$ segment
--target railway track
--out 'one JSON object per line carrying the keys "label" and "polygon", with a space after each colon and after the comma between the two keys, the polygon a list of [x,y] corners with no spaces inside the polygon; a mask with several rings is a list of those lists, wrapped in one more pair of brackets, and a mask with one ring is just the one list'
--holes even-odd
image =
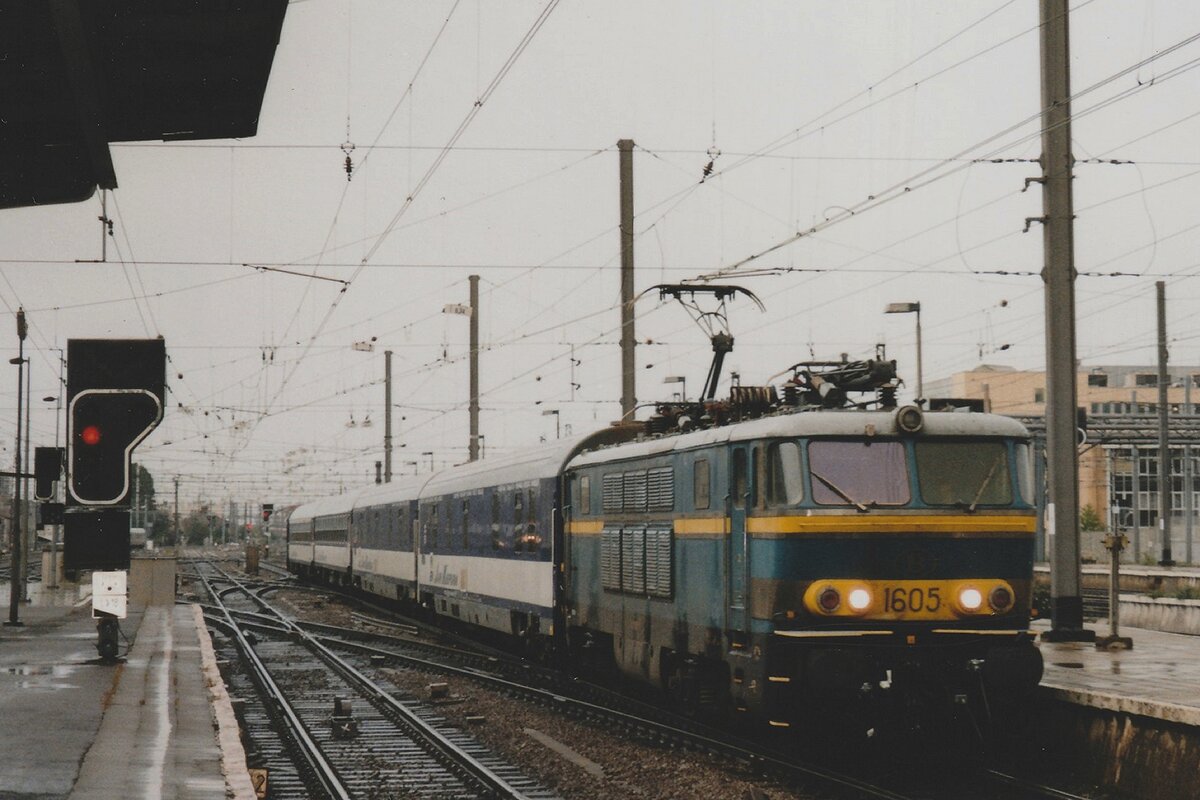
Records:
{"label": "railway track", "polygon": [[[896,799],[983,796],[1021,800],[1047,797],[1069,800],[1078,796],[1003,773],[976,770],[967,778],[958,778],[950,788],[921,782],[915,787],[905,780],[865,778],[797,760],[794,743],[789,748],[734,736],[625,693],[579,681],[556,670],[543,669],[496,651],[479,652],[477,642],[468,647],[430,642],[414,624],[398,623],[357,612],[350,614],[355,623],[386,631],[381,633],[308,622],[294,623],[322,646],[354,664],[356,669],[382,682],[389,670],[405,669],[475,684],[593,726],[600,726],[646,743],[648,747],[681,749],[744,766],[789,785],[820,792],[822,796],[884,798]],[[265,601],[247,587],[241,592],[226,591],[227,595],[237,594],[239,607],[230,610],[230,617],[244,630],[251,631],[260,644],[288,639],[290,629],[262,610]],[[261,585],[259,593],[271,592],[279,584]]]}
{"label": "railway track", "polygon": [[[223,575],[227,586],[219,590],[209,575],[200,576],[219,610],[207,614],[244,656],[244,673],[264,700],[262,718],[247,719],[246,726],[250,738],[276,728],[286,733],[266,736],[254,749],[253,760],[271,763],[270,792],[273,799],[322,797],[343,798],[387,796],[396,793],[419,797],[557,798],[557,794],[524,775],[520,768],[482,747],[468,734],[446,723],[433,702],[398,698],[377,673],[379,665],[366,656],[350,657],[335,652],[273,609],[265,600],[235,579]],[[246,613],[262,617],[253,633],[244,630]],[[286,752],[285,765],[275,766]]]}

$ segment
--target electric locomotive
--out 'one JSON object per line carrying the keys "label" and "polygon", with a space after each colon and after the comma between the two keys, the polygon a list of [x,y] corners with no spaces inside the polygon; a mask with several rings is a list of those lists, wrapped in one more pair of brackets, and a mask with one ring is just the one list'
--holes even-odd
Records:
{"label": "electric locomotive", "polygon": [[978,413],[924,413],[916,407],[886,407],[876,410],[830,409],[822,396],[836,397],[837,376],[808,373],[804,402],[767,408],[763,417],[583,454],[572,461],[565,474],[570,501],[567,511],[568,635],[580,655],[608,660],[628,675],[660,685],[688,707],[731,710],[785,728],[818,715],[869,731],[896,721],[913,728],[942,724],[942,715],[995,708],[1031,690],[1040,681],[1042,662],[1029,634],[1035,519],[1027,432],[1017,421]]}

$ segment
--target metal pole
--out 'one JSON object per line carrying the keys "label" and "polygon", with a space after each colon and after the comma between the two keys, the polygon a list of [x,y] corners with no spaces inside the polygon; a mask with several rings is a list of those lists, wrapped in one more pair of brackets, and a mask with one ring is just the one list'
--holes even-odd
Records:
{"label": "metal pole", "polygon": [[1049,488],[1048,535],[1053,544],[1051,555],[1051,593],[1052,629],[1044,635],[1051,640],[1094,641],[1094,632],[1083,629],[1078,501],[1078,459],[1076,435],[1076,366],[1072,175],[1068,0],[1040,0],[1041,25],[1043,221],[1047,389],[1047,447]]}
{"label": "metal pole", "polygon": [[1166,331],[1165,281],[1156,281],[1156,290],[1158,333],[1158,401],[1159,521],[1161,552],[1160,566],[1173,566],[1171,535],[1172,476],[1168,425],[1169,419],[1168,391],[1169,379],[1167,372],[1168,353]]}
{"label": "metal pole", "polygon": [[922,350],[921,307],[919,301],[916,305],[916,339],[917,361],[917,406],[922,406],[924,402],[923,381]]}
{"label": "metal pole", "polygon": [[173,517],[174,527],[174,538],[176,547],[181,546],[179,511],[179,476],[174,476],[174,513]]}
{"label": "metal pole", "polygon": [[1185,562],[1189,564],[1193,563],[1194,505],[1193,485],[1194,479],[1194,472],[1192,458],[1192,449],[1190,445],[1184,445],[1184,479],[1185,539]]}
{"label": "metal pole", "polygon": [[621,335],[620,339],[622,374],[621,421],[633,421],[636,404],[635,363],[634,270],[633,189],[633,140],[623,139],[618,141],[619,161],[620,238],[621,246]]}
{"label": "metal pole", "polygon": [[[50,567],[49,588],[58,588],[57,573],[58,569],[57,558],[57,542],[60,532],[60,526],[56,524],[51,526],[50,557],[49,561]],[[63,379],[63,371],[65,363],[61,349],[59,349],[60,363],[59,382],[56,393],[55,420],[55,447],[58,448],[60,443],[60,421],[62,405]],[[55,485],[55,501],[58,501],[60,485],[63,481],[59,480]],[[60,471],[60,477],[64,473]]]}
{"label": "metal pole", "polygon": [[[26,506],[23,511],[24,519],[25,546],[23,552],[23,567],[20,575],[22,600],[27,603],[30,599],[28,593],[28,576],[29,566],[34,554],[36,545],[36,524],[29,513],[30,507],[28,500],[32,495],[29,489],[28,478],[23,476],[21,480],[23,485],[22,494],[26,501]],[[26,465],[33,464],[30,457],[31,405],[31,391],[32,365],[30,360],[29,369],[25,371],[24,444],[24,455],[23,460]]]}
{"label": "metal pole", "polygon": [[1140,500],[1141,478],[1140,467],[1141,463],[1140,450],[1135,446],[1131,448],[1132,456],[1131,462],[1133,495],[1132,503],[1133,519],[1133,564],[1140,563],[1142,553],[1141,546],[1141,533]]}
{"label": "metal pole", "polygon": [[384,353],[385,359],[385,395],[384,434],[384,463],[383,480],[390,483],[392,476],[392,450],[393,446],[392,435],[392,359],[393,351],[387,349]]}
{"label": "metal pole", "polygon": [[479,297],[478,289],[479,275],[469,275],[470,304],[470,317],[469,321],[470,339],[469,377],[470,387],[469,413],[470,417],[469,443],[468,452],[470,461],[478,460],[479,456]]}
{"label": "metal pole", "polygon": [[17,399],[18,403],[14,477],[14,494],[12,514],[11,537],[12,552],[11,557],[10,598],[9,626],[23,626],[19,619],[19,606],[22,595],[19,577],[22,569],[21,494],[22,455],[21,451],[22,437],[22,409],[23,396],[21,392],[24,374],[24,342],[27,332],[25,314],[22,307],[18,309],[17,316],[17,331],[19,340],[18,367],[18,382]]}

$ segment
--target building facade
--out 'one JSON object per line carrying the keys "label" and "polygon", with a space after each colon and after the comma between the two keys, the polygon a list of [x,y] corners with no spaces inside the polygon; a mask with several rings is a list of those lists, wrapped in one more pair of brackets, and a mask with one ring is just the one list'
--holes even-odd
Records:
{"label": "building facade", "polygon": [[[1157,367],[1114,365],[1090,367],[1077,373],[1077,404],[1093,421],[1128,418],[1130,424],[1119,440],[1106,440],[1101,432],[1088,430],[1080,450],[1080,508],[1090,510],[1105,528],[1112,523],[1110,516],[1116,512],[1137,553],[1129,560],[1152,561],[1162,550],[1158,529],[1159,503],[1159,460],[1157,432],[1158,384]],[[1043,371],[1022,371],[1007,367],[985,365],[926,384],[925,395],[930,398],[964,398],[980,400],[993,413],[1022,417],[1044,417],[1046,409],[1046,377]],[[1177,561],[1195,561],[1194,540],[1200,508],[1200,447],[1177,441],[1171,445],[1171,493],[1172,557]],[[1168,371],[1169,429],[1179,430],[1185,417],[1195,415],[1200,399],[1200,366],[1172,366]]]}

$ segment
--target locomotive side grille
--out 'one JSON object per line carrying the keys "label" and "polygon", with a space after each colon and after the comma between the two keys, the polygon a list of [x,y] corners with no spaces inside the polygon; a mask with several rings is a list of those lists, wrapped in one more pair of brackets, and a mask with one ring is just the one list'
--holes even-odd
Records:
{"label": "locomotive side grille", "polygon": [[621,536],[621,589],[626,592],[640,594],[645,592],[646,588],[645,544],[646,534],[645,527],[623,528]]}
{"label": "locomotive side grille", "polygon": [[648,502],[649,510],[662,510],[669,511],[674,509],[674,495],[673,468],[668,466],[648,470]]}
{"label": "locomotive side grille", "polygon": [[601,553],[600,562],[601,584],[604,589],[621,590],[621,529],[617,527],[605,527],[601,533]]}
{"label": "locomotive side grille", "polygon": [[645,511],[647,507],[647,472],[643,470],[624,472],[624,511]]}
{"label": "locomotive side grille", "polygon": [[668,526],[653,526],[646,529],[645,554],[645,581],[647,594],[658,597],[670,597],[672,593],[672,528]]}
{"label": "locomotive side grille", "polygon": [[616,513],[622,511],[623,499],[623,475],[619,473],[608,473],[603,476],[603,496],[602,500],[604,513]]}

